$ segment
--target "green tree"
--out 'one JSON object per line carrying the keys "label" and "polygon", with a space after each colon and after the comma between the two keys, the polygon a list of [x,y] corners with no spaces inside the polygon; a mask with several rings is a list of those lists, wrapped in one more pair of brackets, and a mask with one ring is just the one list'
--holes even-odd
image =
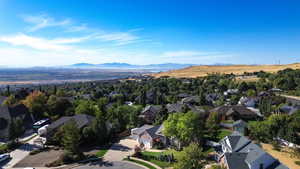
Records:
{"label": "green tree", "polygon": [[23,121],[21,119],[17,118],[16,119],[12,119],[10,123],[9,132],[9,139],[13,141],[17,140],[18,142],[18,137],[19,137],[23,134],[25,130],[24,128]]}
{"label": "green tree", "polygon": [[[174,138],[179,139],[179,141],[185,145],[190,144],[188,143],[195,142],[199,143],[202,141],[203,135],[204,122],[201,120],[199,115],[192,112],[187,112],[189,113],[175,113],[169,116],[167,120],[163,123],[164,127],[164,131],[163,131],[166,136]],[[180,145],[179,148],[181,147]]]}
{"label": "green tree", "polygon": [[95,116],[98,109],[97,110],[97,105],[92,102],[93,101],[85,100],[80,100],[78,104],[75,109],[75,114],[85,114]]}
{"label": "green tree", "polygon": [[252,139],[258,140],[263,142],[267,142],[273,139],[272,138],[272,137],[269,131],[270,131],[270,128],[267,122],[265,121],[261,122],[257,121],[253,122],[250,122],[248,127],[250,132],[249,135]]}
{"label": "green tree", "polygon": [[80,154],[79,149],[80,141],[81,137],[79,128],[77,126],[75,121],[73,120],[71,120],[71,121],[64,125],[63,128],[63,135],[62,142],[64,147],[66,151],[74,155],[78,155]]}
{"label": "green tree", "polygon": [[48,100],[47,102],[48,112],[49,110],[49,115],[53,117],[54,116],[58,116],[58,117],[66,115],[66,111],[70,108],[72,107],[72,105],[67,99],[56,97],[55,95],[51,95]]}
{"label": "green tree", "polygon": [[210,113],[210,114],[206,122],[206,128],[209,130],[207,130],[209,135],[211,136],[209,137],[216,138],[219,132],[220,126],[219,127],[220,119],[219,114],[217,112],[214,112]]}
{"label": "green tree", "polygon": [[203,150],[199,145],[195,143],[191,143],[188,147],[185,147],[181,153],[182,153],[179,157],[178,162],[175,166],[174,169],[199,169],[203,168],[206,162],[206,160],[207,154],[203,152]]}

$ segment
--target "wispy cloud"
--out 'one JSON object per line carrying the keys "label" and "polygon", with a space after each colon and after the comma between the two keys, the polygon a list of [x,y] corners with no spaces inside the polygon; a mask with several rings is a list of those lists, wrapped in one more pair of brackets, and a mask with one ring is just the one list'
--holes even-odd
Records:
{"label": "wispy cloud", "polygon": [[83,34],[88,33],[98,36],[93,36],[93,39],[102,41],[103,42],[108,42],[112,43],[117,46],[131,44],[133,43],[149,41],[149,39],[144,39],[137,35],[137,31],[138,32],[144,29],[142,28],[138,28],[132,29],[125,31],[119,31],[105,30],[94,28],[88,27],[87,24],[80,24],[74,22],[73,20],[69,19],[58,20],[58,19],[50,17],[51,16],[44,14],[40,14],[42,15],[23,15],[22,17],[24,21],[25,22],[30,24],[30,25],[27,30],[30,32],[34,32],[45,28],[52,27],[62,27],[66,33],[74,33],[74,32]]}
{"label": "wispy cloud", "polygon": [[64,50],[71,49],[71,46],[67,45],[68,44],[78,43],[88,39],[91,37],[89,36],[82,37],[76,38],[64,38],[52,39],[48,39],[37,37],[30,36],[22,33],[17,33],[19,34],[8,36],[0,36],[0,41],[4,42],[17,46],[25,46],[30,47],[34,49],[41,50]]}
{"label": "wispy cloud", "polygon": [[133,33],[125,32],[117,32],[115,33],[105,33],[98,36],[96,38],[101,40],[104,41],[111,41],[116,42],[117,45],[124,45],[134,43],[138,41],[139,39],[140,41],[140,37],[137,36],[132,34]]}
{"label": "wispy cloud", "polygon": [[66,32],[80,32],[90,30],[90,28],[85,24],[80,24],[82,25],[77,25],[71,26],[67,28],[66,27]]}
{"label": "wispy cloud", "polygon": [[49,27],[64,26],[72,24],[70,19],[58,20],[55,19],[44,14],[41,15],[26,15],[22,16],[23,20],[28,23],[31,24],[32,24],[28,29],[29,32],[33,32],[41,29]]}

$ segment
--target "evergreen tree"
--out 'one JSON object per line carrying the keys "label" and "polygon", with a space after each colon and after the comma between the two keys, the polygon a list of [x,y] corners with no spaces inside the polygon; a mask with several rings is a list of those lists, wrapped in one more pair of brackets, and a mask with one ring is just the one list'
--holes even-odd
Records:
{"label": "evergreen tree", "polygon": [[77,126],[75,121],[73,120],[72,120],[63,126],[63,130],[64,134],[62,139],[63,145],[66,151],[74,155],[78,155],[80,154],[79,149],[80,139],[81,139],[80,135],[80,131]]}

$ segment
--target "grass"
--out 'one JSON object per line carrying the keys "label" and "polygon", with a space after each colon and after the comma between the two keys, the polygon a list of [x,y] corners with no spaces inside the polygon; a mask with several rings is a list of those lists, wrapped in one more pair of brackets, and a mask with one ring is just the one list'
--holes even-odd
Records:
{"label": "grass", "polygon": [[180,78],[185,77],[195,78],[198,77],[203,77],[213,73],[226,74],[230,74],[232,73],[238,75],[244,74],[244,72],[256,72],[263,71],[272,73],[273,72],[277,72],[280,70],[287,69],[285,68],[299,69],[300,65],[300,64],[296,63],[295,64],[279,65],[232,65],[226,66],[228,65],[222,66],[204,66],[206,65],[200,66],[194,66],[182,69],[169,71],[167,72],[163,72],[155,74],[152,74],[152,76],[157,77],[167,76]]}
{"label": "grass", "polygon": [[231,130],[221,129],[217,137],[218,140],[220,140],[229,135],[233,132],[229,131]]}
{"label": "grass", "polygon": [[8,150],[9,149],[7,144],[1,144],[0,147],[0,154],[7,152]]}
{"label": "grass", "polygon": [[29,141],[37,136],[36,132],[35,134],[34,134],[30,137],[25,140],[20,141],[23,143],[25,143]]}
{"label": "grass", "polygon": [[133,162],[144,166],[150,169],[157,169],[155,167],[149,164],[142,161],[135,160],[133,159],[128,159],[126,158],[123,160]]}
{"label": "grass", "polygon": [[162,168],[166,168],[171,167],[176,163],[171,163],[167,162],[154,159],[150,158],[146,158],[148,157],[159,157],[160,155],[164,155],[173,154],[175,159],[178,159],[181,154],[179,151],[171,150],[166,150],[168,151],[160,152],[147,152],[149,151],[142,152],[142,154],[145,158],[141,158],[143,159],[157,165]]}
{"label": "grass", "polygon": [[102,149],[97,152],[96,155],[99,159],[100,158],[104,156],[108,150],[108,148],[104,149]]}

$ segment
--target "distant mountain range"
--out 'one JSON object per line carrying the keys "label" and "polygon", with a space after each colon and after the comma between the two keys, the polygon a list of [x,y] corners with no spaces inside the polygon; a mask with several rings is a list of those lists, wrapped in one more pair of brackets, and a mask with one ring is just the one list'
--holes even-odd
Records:
{"label": "distant mountain range", "polygon": [[101,69],[147,69],[163,71],[165,70],[180,69],[191,66],[195,66],[197,64],[184,64],[170,63],[158,64],[140,65],[134,65],[126,63],[107,63],[99,64],[81,63],[76,63],[76,64],[65,66],[63,67],[70,68],[91,68],[96,69],[94,68]]}

